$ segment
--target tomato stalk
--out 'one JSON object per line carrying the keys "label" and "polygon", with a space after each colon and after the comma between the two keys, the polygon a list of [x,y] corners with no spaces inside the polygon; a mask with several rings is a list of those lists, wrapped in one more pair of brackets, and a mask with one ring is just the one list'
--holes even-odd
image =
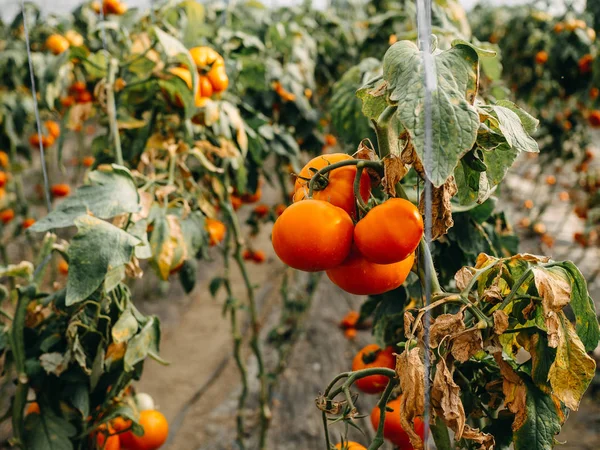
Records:
{"label": "tomato stalk", "polygon": [[266,436],[271,416],[268,401],[268,394],[267,379],[262,352],[259,339],[260,328],[254,293],[254,288],[251,282],[242,254],[244,242],[238,219],[231,205],[229,193],[230,184],[227,175],[224,183],[225,201],[223,210],[227,216],[233,234],[234,248],[234,258],[241,273],[245,284],[247,295],[251,327],[252,331],[250,342],[250,346],[257,360],[258,370],[258,376],[260,385],[259,398],[260,420],[259,445],[259,449],[264,449],[266,444]]}
{"label": "tomato stalk", "polygon": [[[357,169],[353,185],[354,195],[357,202],[360,210],[364,213],[368,213],[368,205],[364,201],[360,193],[360,186],[362,174],[365,166],[362,161],[357,164]],[[360,211],[358,216],[361,217]]]}
{"label": "tomato stalk", "polygon": [[391,153],[390,146],[389,127],[389,123],[397,110],[397,106],[388,106],[381,114],[377,120],[374,124],[376,132],[378,145],[378,149],[379,157],[383,158]]}
{"label": "tomato stalk", "polygon": [[108,80],[106,88],[107,98],[107,113],[109,117],[109,122],[112,136],[114,140],[116,161],[118,165],[124,165],[118,125],[116,117],[117,112],[116,109],[116,104],[114,92],[114,86],[116,74],[118,70],[118,60],[114,58],[111,58],[108,69]]}
{"label": "tomato stalk", "polygon": [[324,167],[317,171],[311,178],[309,184],[308,182],[309,187],[308,198],[312,198],[313,193],[318,179],[319,179],[329,172],[338,168],[346,166],[357,166],[360,162],[363,168],[371,168],[380,172],[382,172],[383,168],[383,163],[380,161],[373,161],[357,159],[351,159],[349,160],[342,160]]}
{"label": "tomato stalk", "polygon": [[390,378],[385,390],[378,402],[377,405],[380,411],[380,418],[376,434],[373,440],[369,446],[368,450],[375,450],[379,448],[383,445],[384,441],[383,435],[385,422],[385,416],[387,411],[386,406],[390,396],[394,388],[398,383],[398,378]]}

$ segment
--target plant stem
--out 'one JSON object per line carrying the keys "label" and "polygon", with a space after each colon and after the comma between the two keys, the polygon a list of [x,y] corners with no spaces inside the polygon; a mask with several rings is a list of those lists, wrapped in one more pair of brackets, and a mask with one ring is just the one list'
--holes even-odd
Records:
{"label": "plant stem", "polygon": [[244,441],[245,432],[244,425],[244,413],[248,390],[247,371],[243,361],[241,350],[242,344],[242,339],[237,318],[237,306],[233,302],[234,298],[232,293],[229,275],[230,271],[230,258],[231,234],[229,233],[225,241],[223,250],[224,266],[224,284],[227,295],[227,302],[231,302],[229,309],[234,347],[233,351],[234,357],[241,379],[242,387],[240,395],[238,399],[238,405],[236,419],[236,430],[237,434],[236,441],[241,450],[245,450]]}
{"label": "plant stem", "polygon": [[107,113],[109,117],[109,122],[112,136],[114,140],[115,148],[115,155],[117,164],[123,165],[124,163],[117,120],[117,114],[114,90],[115,77],[118,70],[118,60],[113,57],[110,61],[108,71],[108,79],[106,91],[107,91]]}
{"label": "plant stem", "polygon": [[448,429],[440,417],[436,417],[435,423],[429,426],[437,449],[440,450],[453,450],[452,442],[449,436]]}
{"label": "plant stem", "polygon": [[533,274],[532,270],[528,269],[517,281],[513,286],[509,294],[506,296],[499,309],[504,309],[513,299],[517,293],[522,284],[526,282]]}
{"label": "plant stem", "polygon": [[386,156],[391,152],[390,148],[389,129],[388,125],[390,121],[397,109],[397,106],[388,106],[382,113],[374,124],[375,126],[378,144],[378,153],[380,158],[384,158]]}
{"label": "plant stem", "polygon": [[234,258],[241,273],[245,284],[247,295],[251,327],[252,332],[250,342],[250,346],[257,360],[258,370],[258,376],[260,385],[259,396],[260,420],[259,443],[259,450],[264,449],[266,444],[266,436],[271,416],[268,401],[268,390],[266,373],[259,338],[260,328],[254,293],[254,288],[252,284],[245,264],[242,255],[242,251],[244,243],[239,223],[231,205],[228,192],[229,186],[228,178],[226,180],[224,188],[225,188],[226,203],[223,209],[228,217],[231,227],[235,246],[234,251]]}
{"label": "plant stem", "polygon": [[388,383],[384,392],[380,398],[377,405],[380,411],[380,417],[378,427],[376,431],[376,435],[367,450],[375,450],[381,447],[384,442],[383,435],[387,402],[392,392],[394,387],[398,384],[397,378],[391,378]]}
{"label": "plant stem", "polygon": [[343,160],[329,165],[322,168],[316,172],[311,178],[308,184],[309,188],[308,198],[312,198],[315,186],[316,180],[320,177],[333,170],[337,169],[341,167],[354,165],[357,166],[360,162],[363,166],[363,168],[372,168],[381,172],[383,168],[382,162],[378,161],[372,161],[356,159],[352,159],[350,160]]}
{"label": "plant stem", "polygon": [[[422,238],[418,248],[418,273],[423,289],[428,282],[431,287],[431,292],[432,296],[437,293],[441,293],[442,291],[437,275],[429,247]],[[425,273],[426,275],[425,266],[429,267],[428,279],[426,279]]]}
{"label": "plant stem", "polygon": [[[361,194],[360,189],[361,180],[363,171],[365,167],[363,163],[359,162],[357,166],[357,169],[353,185],[354,195],[360,209],[364,213],[368,212],[368,207],[362,198]],[[357,216],[361,217],[360,212]]]}

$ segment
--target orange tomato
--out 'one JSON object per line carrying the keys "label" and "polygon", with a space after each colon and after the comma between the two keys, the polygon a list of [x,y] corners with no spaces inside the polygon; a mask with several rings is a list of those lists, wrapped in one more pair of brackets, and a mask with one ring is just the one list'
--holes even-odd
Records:
{"label": "orange tomato", "polygon": [[[384,438],[388,440],[398,447],[403,450],[413,450],[413,447],[407,434],[402,427],[400,420],[401,397],[387,403],[388,410],[385,415],[384,422]],[[371,412],[371,422],[375,430],[378,428],[380,421],[380,410],[377,405]],[[414,422],[414,430],[423,440],[424,436],[424,423],[418,416]]]}
{"label": "orange tomato", "polygon": [[355,295],[374,295],[384,293],[399,287],[406,279],[411,270],[414,260],[414,254],[409,255],[405,260],[390,264],[377,264],[369,261],[354,247],[347,259],[341,264],[327,270],[327,275],[331,281],[339,287],[348,292]]}
{"label": "orange tomato", "polygon": [[50,120],[44,122],[44,124],[50,136],[57,138],[60,136],[60,127],[58,123],[54,121]]}
{"label": "orange tomato", "polygon": [[259,185],[254,193],[247,194],[243,194],[241,198],[243,203],[254,203],[260,200],[262,196],[262,191],[260,185]]}
{"label": "orange tomato", "polygon": [[524,206],[527,209],[532,209],[534,206],[534,204],[532,200],[530,199],[526,200],[525,199]]}
{"label": "orange tomato", "polygon": [[336,450],[368,450],[364,446],[356,442],[352,441],[348,441],[341,443],[337,443],[335,447]]}
{"label": "orange tomato", "polygon": [[3,151],[0,151],[0,166],[6,168],[9,166],[10,161],[7,153]]}
{"label": "orange tomato", "polygon": [[226,231],[226,227],[223,222],[215,219],[207,218],[205,224],[206,229],[209,235],[209,242],[210,246],[214,246],[223,241]]}
{"label": "orange tomato", "polygon": [[589,115],[588,118],[588,122],[592,128],[599,128],[600,126],[600,110],[592,110]]}
{"label": "orange tomato", "polygon": [[82,165],[85,167],[90,167],[94,164],[95,160],[96,159],[92,156],[87,156],[82,159]]}
{"label": "orange tomato", "polygon": [[334,146],[337,144],[337,140],[335,136],[331,134],[326,134],[324,138],[325,138],[325,145],[328,146]]}
{"label": "orange tomato", "polygon": [[[355,356],[352,363],[352,370],[356,371],[368,368],[376,368],[380,367],[394,369],[396,364],[393,347],[388,347],[382,350],[377,344],[370,344],[361,349]],[[355,386],[364,393],[373,394],[383,392],[387,385],[389,380],[385,375],[372,375],[359,379],[355,382]]]}
{"label": "orange tomato", "polygon": [[221,92],[227,89],[229,81],[224,65],[213,65],[207,76],[212,86],[215,93]]}
{"label": "orange tomato", "polygon": [[108,426],[108,436],[106,433],[107,428],[106,425],[101,425],[96,435],[97,448],[104,450],[120,450],[121,446],[119,436],[115,434],[111,426]]}
{"label": "orange tomato", "polygon": [[69,89],[72,92],[78,94],[87,91],[86,83],[82,81],[77,81],[71,85]]}
{"label": "orange tomato", "polygon": [[29,228],[30,227],[35,223],[35,219],[31,218],[25,218],[22,223],[22,228],[25,229]]}
{"label": "orange tomato", "polygon": [[34,414],[40,414],[40,408],[38,403],[37,402],[33,402],[29,404],[26,410],[25,415]]}
{"label": "orange tomato", "polygon": [[548,60],[549,56],[547,52],[542,50],[542,51],[537,52],[535,56],[535,60],[536,64],[542,65],[546,63]]}
{"label": "orange tomato", "polygon": [[110,14],[121,15],[125,13],[127,9],[126,5],[122,3],[118,0],[103,0],[103,8],[104,14]]}
{"label": "orange tomato", "polygon": [[52,185],[50,189],[53,196],[56,197],[65,197],[69,195],[70,193],[70,187],[68,184],[61,183]]}
{"label": "orange tomato", "polygon": [[0,171],[0,188],[4,187],[6,185],[8,177],[7,176],[6,172]]}
{"label": "orange tomato", "polygon": [[561,22],[559,22],[555,24],[554,28],[554,32],[557,33],[557,34],[563,32],[565,28],[564,24]]}
{"label": "orange tomato", "polygon": [[347,313],[341,321],[339,325],[343,328],[352,328],[356,327],[357,322],[360,317],[360,313],[357,311],[352,310]]}
{"label": "orange tomato", "polygon": [[344,335],[347,339],[351,340],[355,339],[357,335],[357,331],[356,328],[348,328],[344,330]]}
{"label": "orange tomato", "polygon": [[593,57],[591,54],[587,54],[585,55],[579,59],[578,63],[578,67],[581,74],[585,74],[590,73],[592,69]]}
{"label": "orange tomato", "polygon": [[243,202],[241,198],[237,196],[233,195],[232,195],[230,199],[232,207],[233,207],[234,211],[236,211],[242,206]]}
{"label": "orange tomato", "polygon": [[1,211],[0,212],[0,220],[3,224],[7,224],[13,220],[15,216],[15,213],[13,209],[9,208]]}
{"label": "orange tomato", "polygon": [[211,97],[213,94],[213,87],[208,77],[206,76],[200,76],[199,79],[199,93],[200,91],[202,97]]}
{"label": "orange tomato", "polygon": [[53,54],[57,55],[62,53],[68,49],[70,45],[68,40],[64,37],[58,34],[51,34],[47,39],[45,43],[47,49],[51,51]]}
{"label": "orange tomato", "polygon": [[58,264],[58,270],[61,274],[66,275],[68,274],[69,266],[67,262],[63,260],[61,260]]}
{"label": "orange tomato", "polygon": [[260,218],[264,217],[268,214],[270,209],[267,205],[263,204],[262,204],[255,206],[253,212]]}
{"label": "orange tomato", "polygon": [[65,107],[69,107],[73,105],[75,102],[75,97],[71,96],[73,95],[68,95],[66,96],[61,98],[60,101],[61,105]]}
{"label": "orange tomato", "polygon": [[275,223],[272,232],[272,241],[275,252],[284,263],[291,267],[301,270],[312,272],[330,269],[337,266],[343,262],[349,254],[352,242],[353,224],[352,220],[344,210],[324,201],[316,200],[305,200],[293,204],[285,210]]}
{"label": "orange tomato", "polygon": [[407,200],[399,198],[391,198],[370,210],[357,224],[354,231],[354,241],[359,251],[367,260],[379,264],[389,264],[401,261],[415,251],[424,233],[424,225],[422,217],[417,207]]}
{"label": "orange tomato", "polygon": [[[345,210],[351,217],[355,216],[356,207],[353,186],[356,170],[356,166],[345,166],[333,170],[329,172],[320,180],[316,180],[313,195],[313,199],[327,201]],[[314,158],[305,165],[298,175],[295,184],[295,190],[293,200],[295,202],[301,201],[308,195],[309,189],[309,182],[313,175],[319,170],[327,166],[341,161],[354,159],[351,156],[343,153],[332,153],[334,154],[322,155]],[[366,171],[362,172],[360,184],[360,195],[365,202],[369,199],[371,186],[370,179]]]}
{"label": "orange tomato", "polygon": [[90,103],[93,101],[93,97],[91,93],[88,90],[81,92],[76,95],[76,102],[79,103]]}
{"label": "orange tomato", "polygon": [[144,436],[137,436],[132,433],[133,449],[138,450],[155,450],[160,448],[164,443],[168,436],[168,423],[163,414],[155,410],[145,410],[140,413],[139,423],[144,430]]}
{"label": "orange tomato", "polygon": [[592,87],[589,92],[589,95],[590,99],[594,100],[597,99],[600,94],[600,89],[599,89],[596,87]]}
{"label": "orange tomato", "polygon": [[252,252],[252,261],[254,261],[256,263],[264,263],[262,262],[266,261],[266,255],[264,251],[260,250],[256,250]]}
{"label": "orange tomato", "polygon": [[213,49],[204,45],[199,47],[194,47],[189,50],[190,55],[199,70],[204,69],[205,66],[209,66],[214,64],[219,65],[223,65],[224,63],[223,59],[220,54]]}

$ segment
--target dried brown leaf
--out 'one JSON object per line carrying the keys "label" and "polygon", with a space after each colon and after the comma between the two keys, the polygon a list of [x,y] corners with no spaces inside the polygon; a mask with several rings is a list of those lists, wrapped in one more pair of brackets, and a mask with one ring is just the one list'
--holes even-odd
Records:
{"label": "dried brown leaf", "polygon": [[493,435],[483,432],[476,428],[472,428],[468,425],[465,425],[464,431],[462,437],[473,441],[479,444],[479,450],[489,450],[493,448],[495,444],[495,441]]}
{"label": "dried brown leaf", "polygon": [[502,388],[505,399],[505,406],[516,416],[512,425],[513,431],[517,431],[524,424],[527,419],[526,400],[527,389],[524,382],[514,370],[502,357],[502,352],[498,351],[493,354],[493,356],[500,369],[503,380],[503,384]]}
{"label": "dried brown leaf", "polygon": [[483,343],[481,330],[477,329],[473,329],[463,333],[461,333],[452,340],[452,345],[451,352],[455,359],[461,362],[466,362],[468,359],[479,351],[483,349]]}
{"label": "dried brown leaf", "polygon": [[497,310],[492,313],[494,324],[494,332],[499,335],[505,332],[509,325],[508,320],[508,315],[502,310]]}
{"label": "dried brown leaf", "polygon": [[413,145],[409,143],[401,153],[401,158],[404,164],[412,166],[422,179],[425,179],[425,172],[422,163],[417,154],[415,150]]}
{"label": "dried brown leaf", "polygon": [[410,312],[406,311],[404,313],[404,335],[407,337],[412,337],[412,330],[415,320],[415,318]]}
{"label": "dried brown leaf", "polygon": [[401,402],[401,423],[404,430],[406,431],[415,450],[421,450],[425,447],[421,438],[414,430],[414,421],[416,417],[423,416],[425,408],[424,402],[425,396],[425,388],[424,384],[425,374],[425,369],[419,348],[416,347],[411,350],[407,349],[396,357],[396,372],[399,376],[402,393]]}
{"label": "dried brown leaf", "polygon": [[543,268],[533,267],[534,281],[539,294],[542,298],[542,304],[549,343],[549,347],[556,348],[560,340],[560,325],[557,313],[563,309],[570,301],[571,295],[571,287],[567,276],[561,268]]}
{"label": "dried brown leaf", "polygon": [[492,285],[483,292],[482,296],[482,300],[492,304],[496,304],[502,302],[503,298],[502,291],[498,285]]}
{"label": "dried brown leaf", "polygon": [[465,290],[469,283],[472,279],[474,275],[474,269],[470,267],[462,267],[455,275],[454,277],[456,284],[457,289],[462,292],[464,290]]}
{"label": "dried brown leaf", "polygon": [[480,253],[477,258],[476,262],[475,269],[481,269],[481,268],[489,266],[497,262],[498,262],[498,258],[488,255],[484,253]]}
{"label": "dried brown leaf", "polygon": [[[433,186],[432,191],[431,217],[432,223],[432,240],[438,239],[446,234],[449,228],[451,228],[454,224],[452,217],[451,199],[457,192],[457,188],[453,175],[443,185],[437,188]],[[418,208],[423,216],[425,213],[425,191],[423,191]]]}
{"label": "dried brown leaf", "polygon": [[394,198],[396,195],[395,185],[405,176],[408,171],[407,167],[406,167],[399,156],[389,154],[386,158],[383,159],[384,167],[384,176],[382,180],[382,186],[385,192]]}
{"label": "dried brown leaf", "polygon": [[442,314],[435,318],[430,328],[430,344],[431,348],[437,348],[439,344],[446,336],[450,336],[464,330],[465,326],[462,313],[456,314]]}
{"label": "dried brown leaf", "polygon": [[[357,152],[353,156],[357,159],[372,161],[377,161],[378,157],[376,153],[373,148],[373,145],[369,139],[364,139],[359,145]],[[379,172],[371,168],[366,168],[365,170],[368,174],[371,180],[372,185],[376,186],[380,184],[381,180],[381,176]]]}
{"label": "dried brown leaf", "polygon": [[436,373],[433,382],[431,396],[432,404],[436,411],[436,413],[455,434],[455,439],[458,440],[462,437],[466,421],[465,411],[460,396],[460,387],[453,381],[452,371],[448,369],[446,362],[444,358],[440,358],[436,366]]}

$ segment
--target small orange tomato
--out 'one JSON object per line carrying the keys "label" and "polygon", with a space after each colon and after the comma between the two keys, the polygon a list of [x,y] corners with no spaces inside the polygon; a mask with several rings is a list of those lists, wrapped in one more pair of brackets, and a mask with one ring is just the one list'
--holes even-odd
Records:
{"label": "small orange tomato", "polygon": [[[393,347],[388,347],[382,350],[377,344],[370,344],[361,349],[355,356],[352,363],[352,370],[356,371],[369,368],[385,368],[394,369],[396,364]],[[355,382],[355,386],[363,392],[370,394],[382,393],[389,381],[388,377],[381,375],[371,375],[360,379]]]}
{"label": "small orange tomato", "polygon": [[55,140],[55,138],[51,135],[45,135],[43,136],[42,137],[42,143],[45,148],[50,147],[54,144]]}
{"label": "small orange tomato", "polygon": [[199,90],[201,97],[210,98],[213,94],[213,87],[210,80],[207,76],[200,76],[199,79]]}
{"label": "small orange tomato", "polygon": [[0,151],[0,166],[6,168],[8,168],[10,161],[7,153],[3,151]]}
{"label": "small orange tomato", "polygon": [[330,280],[339,287],[348,292],[355,295],[372,295],[381,294],[397,288],[405,281],[412,268],[414,261],[414,254],[409,255],[405,260],[390,264],[378,264],[368,261],[355,247],[346,260],[342,263],[326,271],[327,275]]}
{"label": "small orange tomato", "polygon": [[356,338],[357,334],[357,332],[356,328],[346,328],[344,331],[344,335],[348,340],[352,340]]}
{"label": "small orange tomato", "polygon": [[72,106],[75,102],[75,97],[71,96],[73,95],[68,95],[66,96],[61,98],[60,101],[61,105],[64,107],[68,107]]}
{"label": "small orange tomato", "polygon": [[8,177],[7,176],[6,172],[0,171],[0,188],[2,188],[6,185]]}
{"label": "small orange tomato", "polygon": [[90,92],[86,90],[77,94],[76,98],[76,102],[79,103],[90,103],[93,101],[93,97],[91,93]]}
{"label": "small orange tomato", "polygon": [[599,128],[600,126],[600,110],[592,110],[589,115],[588,118],[588,122],[592,128]]}
{"label": "small orange tomato", "polygon": [[368,450],[364,446],[356,442],[352,441],[344,441],[346,442],[337,443],[335,447],[336,450]]}
{"label": "small orange tomato", "polygon": [[590,99],[594,100],[598,98],[600,94],[600,89],[599,89],[596,87],[592,87],[589,92],[589,95]]}
{"label": "small orange tomato", "polygon": [[39,134],[37,133],[33,133],[29,138],[29,142],[31,146],[35,148],[39,148],[40,140]]}
{"label": "small orange tomato", "polygon": [[226,232],[226,228],[224,224],[220,221],[215,219],[207,218],[205,223],[206,229],[209,235],[209,242],[210,246],[214,246],[223,241]]}
{"label": "small orange tomato", "polygon": [[26,410],[25,415],[34,414],[40,414],[40,408],[38,403],[37,402],[33,402],[29,404]]}
{"label": "small orange tomato", "polygon": [[35,219],[31,218],[25,218],[22,223],[22,227],[23,229],[27,229],[32,226],[35,222]]}
{"label": "small orange tomato", "polygon": [[1,211],[0,212],[0,220],[3,224],[7,224],[13,220],[15,216],[15,213],[13,209],[9,208]]}
{"label": "small orange tomato", "polygon": [[104,450],[121,450],[119,435],[114,434],[114,430],[109,425],[108,430],[108,436],[106,432],[107,427],[104,425],[98,428],[103,431],[97,431],[96,438],[97,448]]}
{"label": "small orange tomato", "polygon": [[541,65],[545,64],[548,60],[549,57],[547,52],[543,50],[538,52],[537,52],[535,56],[535,60],[536,64]]}
{"label": "small orange tomato", "polygon": [[555,185],[557,181],[555,176],[554,175],[550,175],[546,177],[546,184],[551,185]]}
{"label": "small orange tomato", "polygon": [[69,41],[64,37],[58,34],[51,34],[47,39],[45,43],[47,49],[51,51],[55,55],[61,54],[69,48]]}
{"label": "small orange tomato", "polygon": [[590,73],[592,69],[593,57],[591,54],[586,54],[579,59],[578,63],[578,67],[581,74],[585,74]]}
{"label": "small orange tomato", "polygon": [[538,234],[542,235],[546,233],[546,228],[545,224],[541,223],[542,222],[538,222],[533,225],[533,231],[537,234]]}
{"label": "small orange tomato", "polygon": [[119,78],[116,79],[115,82],[114,88],[116,92],[119,92],[125,88],[127,84],[125,80],[124,79],[119,77]]}
{"label": "small orange tomato", "polygon": [[123,15],[126,10],[126,6],[118,0],[103,0],[103,6],[104,14],[108,14]]}
{"label": "small orange tomato", "polygon": [[237,196],[233,195],[232,195],[230,199],[232,207],[233,207],[234,211],[236,211],[242,206],[243,202],[241,198]]}
{"label": "small orange tomato", "polygon": [[82,159],[82,165],[85,167],[90,167],[94,164],[95,160],[96,159],[92,156],[87,156]]}
{"label": "small orange tomato", "polygon": [[70,86],[69,90],[74,93],[77,94],[87,91],[86,83],[82,81],[76,81]]}
{"label": "small orange tomato", "polygon": [[97,14],[99,14],[101,9],[101,5],[99,1],[95,0],[93,1],[92,1],[90,5],[93,11]]}
{"label": "small orange tomato", "polygon": [[337,144],[337,140],[335,136],[331,134],[326,134],[324,138],[325,140],[325,145],[330,146],[334,146]]}
{"label": "small orange tomato", "polygon": [[241,198],[243,203],[254,203],[260,200],[262,196],[262,191],[260,185],[259,185],[254,193],[248,194],[243,194]]}
{"label": "small orange tomato", "polygon": [[347,313],[341,321],[340,323],[340,327],[345,328],[352,328],[356,327],[357,322],[360,317],[360,313],[357,311],[352,310]]}
{"label": "small orange tomato", "polygon": [[62,260],[58,263],[58,269],[59,273],[64,274],[62,275],[67,275],[69,270],[69,265],[66,261]]}
{"label": "small orange tomato", "polygon": [[527,200],[526,199],[523,205],[526,209],[532,209],[534,206],[534,204],[532,200],[530,199]]}
{"label": "small orange tomato", "polygon": [[563,202],[565,202],[569,201],[570,197],[569,193],[566,191],[561,191],[559,194],[559,200]]}
{"label": "small orange tomato", "polygon": [[[401,397],[398,397],[397,399],[390,401],[386,404],[387,409],[384,420],[384,438],[391,442],[400,449],[407,450],[412,450],[413,448],[408,435],[402,427],[400,419]],[[424,422],[420,417],[416,417],[414,421],[414,431],[424,440]],[[380,410],[378,406],[375,406],[371,414],[371,421],[375,430],[377,430],[380,422]]]}
{"label": "small orange tomato", "polygon": [[213,91],[217,93],[221,92],[227,89],[229,82],[229,80],[224,66],[220,65],[214,65],[208,73],[207,76],[213,88]]}
{"label": "small orange tomato", "polygon": [[275,223],[272,232],[272,241],[275,252],[284,263],[293,268],[310,272],[332,269],[342,263],[350,252],[354,225],[351,218],[344,210],[324,201],[314,200],[303,200],[292,205],[285,210]]}
{"label": "small orange tomato", "polygon": [[57,138],[60,136],[60,127],[58,123],[54,121],[50,120],[44,122],[44,124],[50,136],[54,136],[52,137]]}
{"label": "small orange tomato", "polygon": [[371,262],[379,264],[389,264],[404,260],[417,248],[424,232],[424,225],[422,217],[417,207],[407,200],[399,198],[391,198],[370,210],[357,224],[354,231],[354,241],[361,254]]}
{"label": "small orange tomato", "polygon": [[256,206],[255,207],[253,211],[257,217],[262,218],[266,216],[269,212],[270,208],[266,205],[264,204],[260,204]]}
{"label": "small orange tomato", "polygon": [[561,22],[559,22],[555,24],[554,28],[554,32],[557,34],[563,32],[565,28],[564,24]]}
{"label": "small orange tomato", "polygon": [[138,436],[132,433],[133,443],[133,448],[137,450],[158,450],[164,443],[168,436],[168,423],[163,414],[155,410],[145,410],[140,413],[139,423],[144,430],[143,436]]}
{"label": "small orange tomato", "polygon": [[260,250],[256,250],[252,252],[252,260],[256,263],[263,263],[266,259],[266,255],[264,251]]}
{"label": "small orange tomato", "polygon": [[70,193],[70,187],[69,185],[64,183],[59,183],[61,184],[55,184],[51,186],[51,192],[54,197],[65,197],[69,195]]}

